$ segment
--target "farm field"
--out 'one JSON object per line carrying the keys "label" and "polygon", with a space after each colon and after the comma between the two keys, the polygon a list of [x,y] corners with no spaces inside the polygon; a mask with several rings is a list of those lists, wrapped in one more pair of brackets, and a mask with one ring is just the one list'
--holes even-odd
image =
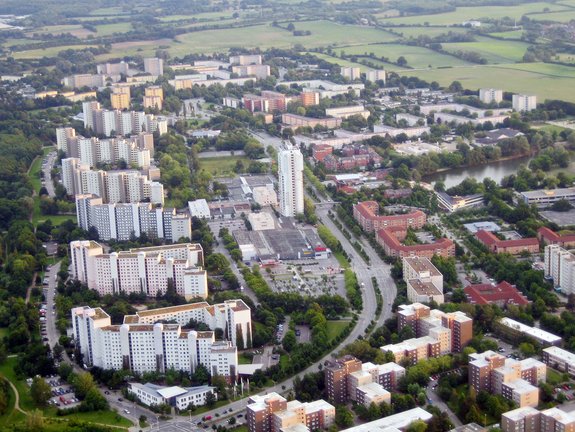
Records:
{"label": "farm field", "polygon": [[173,40],[169,39],[160,39],[156,40],[134,41],[116,43],[112,44],[112,49],[110,53],[102,54],[95,57],[99,61],[126,56],[140,55],[145,56],[153,56],[158,48],[163,47],[170,46],[174,44]]}
{"label": "farm field", "polygon": [[445,66],[456,66],[469,65],[470,63],[449,55],[439,53],[423,47],[402,45],[398,44],[381,44],[377,45],[363,45],[351,47],[346,47],[342,49],[347,54],[356,54],[361,55],[366,52],[373,53],[377,57],[386,57],[394,62],[401,56],[405,57],[408,66],[415,69],[432,67],[433,68]]}
{"label": "farm field", "polygon": [[451,68],[435,70],[404,71],[403,75],[416,76],[429,82],[436,81],[443,85],[448,85],[455,80],[460,81],[464,88],[471,89],[493,86],[493,77],[497,76],[498,86],[506,91],[515,92],[527,92],[537,95],[540,101],[548,99],[559,99],[575,103],[575,93],[565,91],[572,83],[575,78],[575,68],[565,66],[540,63],[524,64],[491,65]]}
{"label": "farm field", "polygon": [[32,59],[46,57],[54,57],[61,51],[69,49],[79,50],[90,47],[97,47],[94,45],[64,45],[66,46],[61,46],[45,48],[30,50],[15,52],[13,54],[14,59]]}
{"label": "farm field", "polygon": [[[359,67],[363,72],[374,69],[365,65],[347,60],[335,57],[325,54],[313,52],[304,52],[301,54],[306,54],[306,53],[333,64],[336,64],[345,67]],[[361,58],[368,61],[380,66],[388,71],[392,71],[405,70],[396,65],[376,60],[366,57]]]}
{"label": "farm field", "polygon": [[[420,15],[394,18],[380,19],[381,24],[398,25],[412,25],[428,23],[431,25],[459,25],[465,21],[484,18],[498,19],[505,17],[520,19],[523,15],[536,12],[542,12],[546,7],[551,12],[568,9],[567,7],[551,3],[541,2],[530,3],[514,6],[465,7],[457,7],[456,11],[438,14]],[[544,14],[536,16],[540,19]]]}
{"label": "farm field", "polygon": [[451,32],[457,34],[466,33],[469,31],[467,28],[459,27],[427,27],[424,26],[420,27],[409,27],[395,28],[393,29],[395,32],[403,34],[403,37],[407,38],[412,37],[416,38],[421,35],[430,37],[434,37]]}
{"label": "farm field", "polygon": [[102,8],[96,9],[90,12],[89,15],[96,16],[100,16],[119,15],[123,15],[128,14],[120,7],[108,7],[106,8]]}
{"label": "farm field", "polygon": [[443,49],[450,52],[463,51],[472,51],[478,53],[490,63],[507,63],[521,61],[530,44],[517,41],[504,41],[481,37],[477,37],[477,42],[457,43],[442,43]]}
{"label": "farm field", "polygon": [[500,32],[490,33],[490,35],[495,37],[507,39],[520,39],[523,34],[523,30],[512,30],[514,31]]}
{"label": "farm field", "polygon": [[536,21],[547,21],[564,22],[568,22],[575,19],[575,9],[570,9],[565,11],[552,13],[542,14],[531,15],[529,18]]}
{"label": "farm field", "polygon": [[107,36],[111,35],[115,33],[124,33],[128,32],[132,30],[132,24],[128,22],[123,22],[119,23],[107,24],[96,25],[97,32],[96,36]]}
{"label": "farm field", "polygon": [[93,35],[94,33],[84,28],[78,24],[71,24],[69,25],[61,25],[47,26],[37,30],[30,33],[46,34],[57,35],[68,33],[79,38],[85,38],[89,35]]}
{"label": "farm field", "polygon": [[174,56],[178,56],[190,53],[201,53],[226,52],[233,47],[253,48],[258,47],[264,50],[271,47],[286,48],[299,44],[309,48],[329,45],[336,46],[382,42],[395,39],[395,36],[380,30],[356,26],[345,26],[326,21],[314,21],[295,24],[297,30],[309,30],[313,33],[308,36],[295,37],[288,31],[268,25],[260,25],[241,28],[202,31],[185,34],[177,37],[181,44],[173,45],[169,52]]}

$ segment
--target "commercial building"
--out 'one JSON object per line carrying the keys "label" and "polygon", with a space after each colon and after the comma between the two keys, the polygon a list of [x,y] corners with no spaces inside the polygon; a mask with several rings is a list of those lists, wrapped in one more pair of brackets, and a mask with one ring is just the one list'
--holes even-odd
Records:
{"label": "commercial building", "polygon": [[269,213],[265,212],[260,212],[258,213],[250,213],[248,216],[248,222],[250,223],[252,231],[259,231],[272,230],[276,229],[275,221],[273,216]]}
{"label": "commercial building", "polygon": [[354,106],[350,106],[331,108],[326,108],[325,112],[327,116],[345,119],[349,117],[358,115],[366,119],[371,115],[370,111],[366,109],[363,105],[358,105]]}
{"label": "commercial building", "polygon": [[507,399],[512,401],[520,407],[536,407],[539,402],[539,392],[538,383],[546,381],[547,368],[545,364],[534,359],[530,358],[520,361],[505,357],[492,351],[470,354],[469,371],[469,384],[476,392],[485,391],[495,394],[500,394]]}
{"label": "commercial building", "polygon": [[255,202],[261,206],[269,206],[278,207],[278,199],[277,194],[272,183],[263,186],[257,186],[252,188],[252,195]]}
{"label": "commercial building", "polygon": [[479,91],[479,100],[484,103],[488,104],[493,103],[498,103],[502,102],[503,98],[503,91],[499,89],[487,88],[481,88]]}
{"label": "commercial building", "polygon": [[201,386],[183,388],[178,386],[167,387],[149,383],[142,384],[138,383],[128,383],[128,393],[136,397],[138,401],[147,407],[165,405],[181,410],[185,410],[191,405],[198,407],[205,405],[207,400],[208,395],[213,395],[215,400],[217,397],[216,388],[205,385]]}
{"label": "commercial building", "polygon": [[302,87],[304,92],[318,92],[321,98],[332,97],[339,95],[344,95],[352,92],[355,96],[359,96],[361,90],[365,89],[365,85],[362,83],[355,83],[337,84],[330,81],[322,80],[302,80],[298,81],[284,82],[283,84],[288,87],[295,85]]}
{"label": "commercial building", "polygon": [[369,232],[379,231],[384,228],[393,227],[397,227],[418,229],[423,227],[426,222],[426,217],[425,213],[419,210],[415,210],[411,212],[403,214],[387,215],[378,215],[379,206],[377,202],[373,201],[365,201],[354,204],[353,211],[354,217],[364,231]]}
{"label": "commercial building", "polygon": [[403,260],[403,278],[407,285],[407,296],[409,301],[413,303],[428,303],[433,300],[438,304],[444,303],[443,286],[443,276],[435,266],[431,262],[428,258],[416,257],[405,257]]}
{"label": "commercial building", "polygon": [[211,219],[210,209],[206,200],[204,199],[199,199],[197,200],[188,202],[188,206],[189,212],[191,217],[195,217],[201,219]]}
{"label": "commercial building", "polygon": [[340,118],[315,118],[302,116],[295,114],[288,113],[284,113],[282,116],[282,124],[296,128],[301,127],[307,127],[314,128],[318,126],[330,129],[336,128],[340,126],[342,121]]}
{"label": "commercial building", "polygon": [[390,391],[395,390],[399,379],[405,375],[405,369],[397,364],[392,362],[381,365],[376,365],[372,363],[363,363],[354,357],[347,355],[341,358],[329,362],[325,365],[324,372],[328,399],[336,404],[346,403],[351,400],[368,405],[372,401],[378,400],[389,403],[390,397]]}
{"label": "commercial building", "polygon": [[[82,353],[84,364],[111,370],[126,369],[137,373],[154,372],[164,373],[170,369],[193,373],[199,364],[204,365],[212,376],[222,376],[229,382],[233,382],[237,377],[237,347],[229,340],[215,342],[214,331],[199,331],[183,329],[181,324],[165,324],[158,322],[151,324],[138,323],[133,316],[125,316],[123,325],[111,325],[110,316],[100,308],[93,309],[86,306],[72,309],[73,334],[76,348]],[[213,321],[210,309],[220,305],[210,306],[205,303],[183,305],[178,308],[186,308],[187,315],[180,311],[168,316],[175,320],[184,316],[190,316],[199,321],[212,326]],[[207,313],[208,320],[200,321]]]}
{"label": "commercial building", "polygon": [[567,294],[575,293],[575,254],[572,253],[556,244],[552,244],[545,247],[544,260],[544,276],[552,279],[555,287],[561,290],[562,293]]}
{"label": "commercial building", "polygon": [[534,110],[537,108],[537,97],[534,95],[514,94],[512,97],[512,106],[515,111],[522,112],[526,112]]}
{"label": "commercial building", "polygon": [[525,296],[514,286],[505,281],[503,281],[497,284],[473,284],[466,287],[464,289],[465,294],[469,303],[480,305],[493,304],[505,309],[508,305],[524,306],[530,303],[526,296]]}
{"label": "commercial building", "polygon": [[278,156],[279,194],[281,215],[288,217],[294,217],[298,214],[303,214],[304,210],[303,173],[303,157],[299,149],[291,145],[280,150]]}
{"label": "commercial building", "polygon": [[557,245],[563,248],[571,248],[575,247],[575,234],[566,234],[560,235],[550,229],[546,227],[542,227],[538,229],[537,238],[545,244],[550,245]]}
{"label": "commercial building", "polygon": [[164,71],[163,66],[164,68],[164,63],[163,59],[157,58],[144,58],[144,70],[146,73],[156,77],[163,75]]}
{"label": "commercial building", "polygon": [[203,263],[203,252],[200,245],[187,243],[183,244],[133,249],[128,251],[114,252],[106,254],[98,243],[84,240],[70,242],[70,270],[72,278],[86,284],[91,289],[98,291],[101,295],[125,293],[143,293],[149,296],[155,296],[161,293],[165,294],[169,286],[173,286],[177,293],[189,300],[196,297],[207,298],[208,293],[207,280],[207,272],[201,267]]}
{"label": "commercial building", "polygon": [[575,429],[575,416],[556,407],[550,408],[543,411],[539,411],[531,407],[522,407],[502,414],[501,423],[501,428],[503,432],[573,432]]}
{"label": "commercial building", "polygon": [[358,67],[341,67],[341,75],[345,78],[349,79],[351,81],[359,80],[361,77],[361,69]]}
{"label": "commercial building", "polygon": [[525,203],[529,205],[535,204],[539,207],[548,207],[558,201],[565,200],[575,204],[575,187],[571,187],[567,188],[561,188],[546,190],[546,189],[531,191],[519,192],[519,198]]}
{"label": "commercial building", "polygon": [[444,192],[435,192],[437,197],[439,206],[444,209],[451,213],[460,210],[469,208],[480,207],[484,205],[484,201],[483,194],[477,194],[465,196],[451,196]]}
{"label": "commercial building", "polygon": [[571,375],[571,376],[575,376],[575,354],[572,353],[564,349],[555,346],[551,346],[542,350],[542,360],[547,366],[560,371],[565,372]]}
{"label": "commercial building", "polygon": [[414,421],[422,421],[426,422],[430,421],[433,416],[422,408],[417,407],[397,414],[392,415],[343,430],[340,432],[390,432],[405,431]]}
{"label": "commercial building", "polygon": [[539,253],[539,242],[537,238],[526,238],[515,240],[500,240],[496,235],[488,231],[480,230],[475,233],[475,237],[491,251],[498,254],[501,253],[506,253],[516,255],[523,253]]}
{"label": "commercial building", "polygon": [[391,227],[377,231],[376,240],[383,248],[386,255],[394,257],[424,257],[431,258],[435,255],[446,257],[450,257],[455,256],[455,245],[450,239],[446,238],[437,239],[432,243],[419,244],[406,246],[400,242],[407,237],[407,228],[399,227]]}
{"label": "commercial building", "polygon": [[279,394],[273,392],[266,395],[255,395],[249,397],[246,409],[246,418],[249,432],[277,432],[301,430],[322,430],[330,427],[335,421],[335,407],[327,402],[322,400],[305,403],[294,400],[289,402]]}
{"label": "commercial building", "polygon": [[123,241],[129,240],[133,237],[139,237],[144,234],[153,239],[158,238],[176,242],[183,238],[191,238],[192,231],[190,215],[184,214],[176,214],[175,209],[162,207],[149,202],[133,203],[112,203],[104,204],[102,198],[92,194],[84,194],[75,196],[77,218],[79,226],[85,230],[96,229],[101,240],[107,241],[112,239]]}
{"label": "commercial building", "polygon": [[534,339],[543,346],[556,346],[561,344],[562,338],[553,334],[536,327],[531,327],[519,322],[509,318],[504,317],[500,319],[499,323],[516,332],[520,335],[527,336]]}

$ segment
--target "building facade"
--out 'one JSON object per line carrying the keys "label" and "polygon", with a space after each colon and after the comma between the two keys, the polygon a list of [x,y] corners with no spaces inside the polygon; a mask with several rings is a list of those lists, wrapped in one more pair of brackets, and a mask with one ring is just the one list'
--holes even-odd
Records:
{"label": "building facade", "polygon": [[293,147],[289,147],[280,150],[278,156],[279,191],[280,205],[280,212],[283,216],[290,217],[294,217],[298,214],[303,214],[304,210],[303,172],[303,157],[299,149]]}
{"label": "building facade", "polygon": [[373,201],[364,201],[356,204],[353,208],[353,216],[365,232],[376,232],[382,229],[390,227],[397,227],[419,229],[425,225],[426,221],[426,217],[425,213],[419,210],[415,210],[405,214],[383,215],[378,215],[379,206],[377,202]]}

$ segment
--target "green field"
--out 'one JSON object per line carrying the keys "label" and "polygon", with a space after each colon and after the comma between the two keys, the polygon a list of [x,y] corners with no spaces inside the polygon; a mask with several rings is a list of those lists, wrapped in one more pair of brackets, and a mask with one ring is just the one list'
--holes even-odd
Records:
{"label": "green field", "polygon": [[94,45],[64,45],[66,46],[61,46],[45,48],[30,50],[15,52],[11,55],[16,59],[33,59],[45,57],[55,57],[61,51],[69,49],[78,50],[90,47],[97,47]]}
{"label": "green field", "polygon": [[304,31],[308,30],[313,33],[308,36],[296,37],[286,30],[268,25],[262,25],[240,28],[199,31],[177,36],[177,40],[182,44],[174,44],[169,52],[174,56],[180,56],[193,53],[227,52],[231,47],[256,48],[265,49],[273,47],[280,48],[288,48],[300,44],[308,48],[331,45],[338,46],[382,42],[396,39],[396,37],[387,32],[371,28],[356,26],[346,26],[327,21],[295,22],[296,29]]}
{"label": "green field", "polygon": [[349,323],[349,321],[343,320],[342,321],[336,320],[337,321],[332,320],[328,320],[327,323],[327,336],[329,341],[332,341],[334,339],[346,328]]}
{"label": "green field", "polygon": [[523,34],[523,30],[512,30],[514,31],[500,32],[490,33],[490,35],[495,37],[507,39],[520,39]]}
{"label": "green field", "polygon": [[109,24],[96,25],[97,32],[97,36],[107,36],[111,35],[115,33],[125,33],[131,31],[132,27],[131,23],[125,22]]}
{"label": "green field", "polygon": [[443,49],[449,52],[464,51],[471,51],[476,52],[488,61],[488,63],[508,63],[521,61],[527,49],[530,45],[527,43],[515,41],[506,41],[496,40],[489,38],[481,37],[477,37],[477,42],[457,43],[442,43]]}
{"label": "green field", "polygon": [[393,28],[394,32],[401,33],[406,38],[413,37],[417,37],[421,35],[430,37],[434,37],[451,32],[459,34],[463,33],[467,33],[469,29],[461,27],[455,27],[451,28],[445,27],[428,27],[422,26],[420,27],[411,27]]}
{"label": "green field", "polygon": [[[542,12],[547,7],[551,12],[556,11],[565,10],[565,7],[551,3],[538,2],[512,6],[458,7],[455,11],[446,13],[425,15],[419,15],[403,17],[380,19],[380,23],[392,25],[413,25],[429,23],[431,25],[459,25],[468,20],[480,20],[483,18],[498,19],[506,17],[520,19],[523,15],[536,12]],[[541,19],[545,14],[537,15],[537,19]]]}
{"label": "green field", "polygon": [[575,19],[575,10],[572,9],[561,12],[550,13],[544,14],[538,14],[530,16],[529,18],[536,21],[551,21],[560,22],[565,23],[563,22],[568,22]]}
{"label": "green field", "polygon": [[102,8],[96,9],[90,12],[89,15],[96,16],[101,16],[120,15],[124,15],[126,14],[121,7],[108,7],[106,8]]}
{"label": "green field", "polygon": [[511,92],[526,92],[536,94],[541,102],[547,99],[556,99],[575,102],[575,92],[564,90],[571,88],[575,75],[575,68],[566,66],[538,63],[522,64],[492,65],[453,68],[434,70],[404,71],[403,75],[413,75],[429,82],[436,81],[443,85],[447,86],[455,80],[460,81],[464,88],[472,90],[493,85],[495,75],[499,87]]}
{"label": "green field", "polygon": [[359,63],[356,63],[346,60],[330,56],[326,54],[311,52],[305,52],[325,61],[345,67],[359,67],[363,73],[371,69],[368,67]]}
{"label": "green field", "polygon": [[423,47],[415,46],[409,46],[397,44],[382,44],[378,45],[363,45],[351,47],[346,47],[342,49],[348,54],[356,54],[360,55],[366,52],[372,53],[377,57],[386,57],[392,61],[396,61],[401,55],[405,58],[409,67],[418,69],[431,67],[434,68],[444,66],[456,66],[469,65],[470,63],[449,55],[439,53]]}
{"label": "green field", "polygon": [[205,158],[199,159],[200,163],[200,169],[205,170],[215,176],[235,176],[234,168],[236,165],[237,161],[242,161],[246,169],[250,162],[250,159],[242,156],[229,156],[227,157]]}

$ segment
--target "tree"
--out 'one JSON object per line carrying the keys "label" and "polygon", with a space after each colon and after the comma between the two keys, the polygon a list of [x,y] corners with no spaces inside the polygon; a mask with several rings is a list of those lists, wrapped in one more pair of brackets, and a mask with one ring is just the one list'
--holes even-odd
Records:
{"label": "tree", "polygon": [[45,406],[47,402],[51,396],[51,388],[42,377],[35,377],[32,382],[30,389],[30,394],[33,400],[37,406]]}
{"label": "tree", "polygon": [[404,56],[400,56],[399,58],[398,56],[397,62],[396,62],[398,66],[402,67],[406,66],[408,62],[407,61]]}
{"label": "tree", "polygon": [[335,423],[341,428],[347,428],[353,425],[354,421],[354,417],[351,411],[344,405],[340,405],[336,407]]}
{"label": "tree", "polygon": [[535,348],[532,344],[527,342],[524,342],[519,345],[519,349],[525,359],[526,358],[532,357],[534,356],[536,352]]}
{"label": "tree", "polygon": [[293,330],[288,330],[290,331],[287,331],[283,339],[282,344],[283,348],[288,352],[291,352],[295,347],[297,343],[296,335],[295,334]]}
{"label": "tree", "polygon": [[95,387],[93,376],[88,372],[80,372],[80,373],[72,375],[73,377],[70,383],[73,385],[76,394],[81,401],[86,397],[88,393],[91,388]]}
{"label": "tree", "polygon": [[427,424],[424,421],[420,420],[416,420],[409,425],[407,429],[407,432],[425,432],[427,428]]}
{"label": "tree", "polygon": [[210,408],[214,406],[216,402],[217,399],[214,393],[212,392],[208,392],[210,393],[207,393],[205,401],[206,401],[206,406],[210,407]]}
{"label": "tree", "polygon": [[44,424],[43,412],[37,409],[27,414],[29,415],[26,418],[26,430],[35,431],[39,431],[43,430]]}

